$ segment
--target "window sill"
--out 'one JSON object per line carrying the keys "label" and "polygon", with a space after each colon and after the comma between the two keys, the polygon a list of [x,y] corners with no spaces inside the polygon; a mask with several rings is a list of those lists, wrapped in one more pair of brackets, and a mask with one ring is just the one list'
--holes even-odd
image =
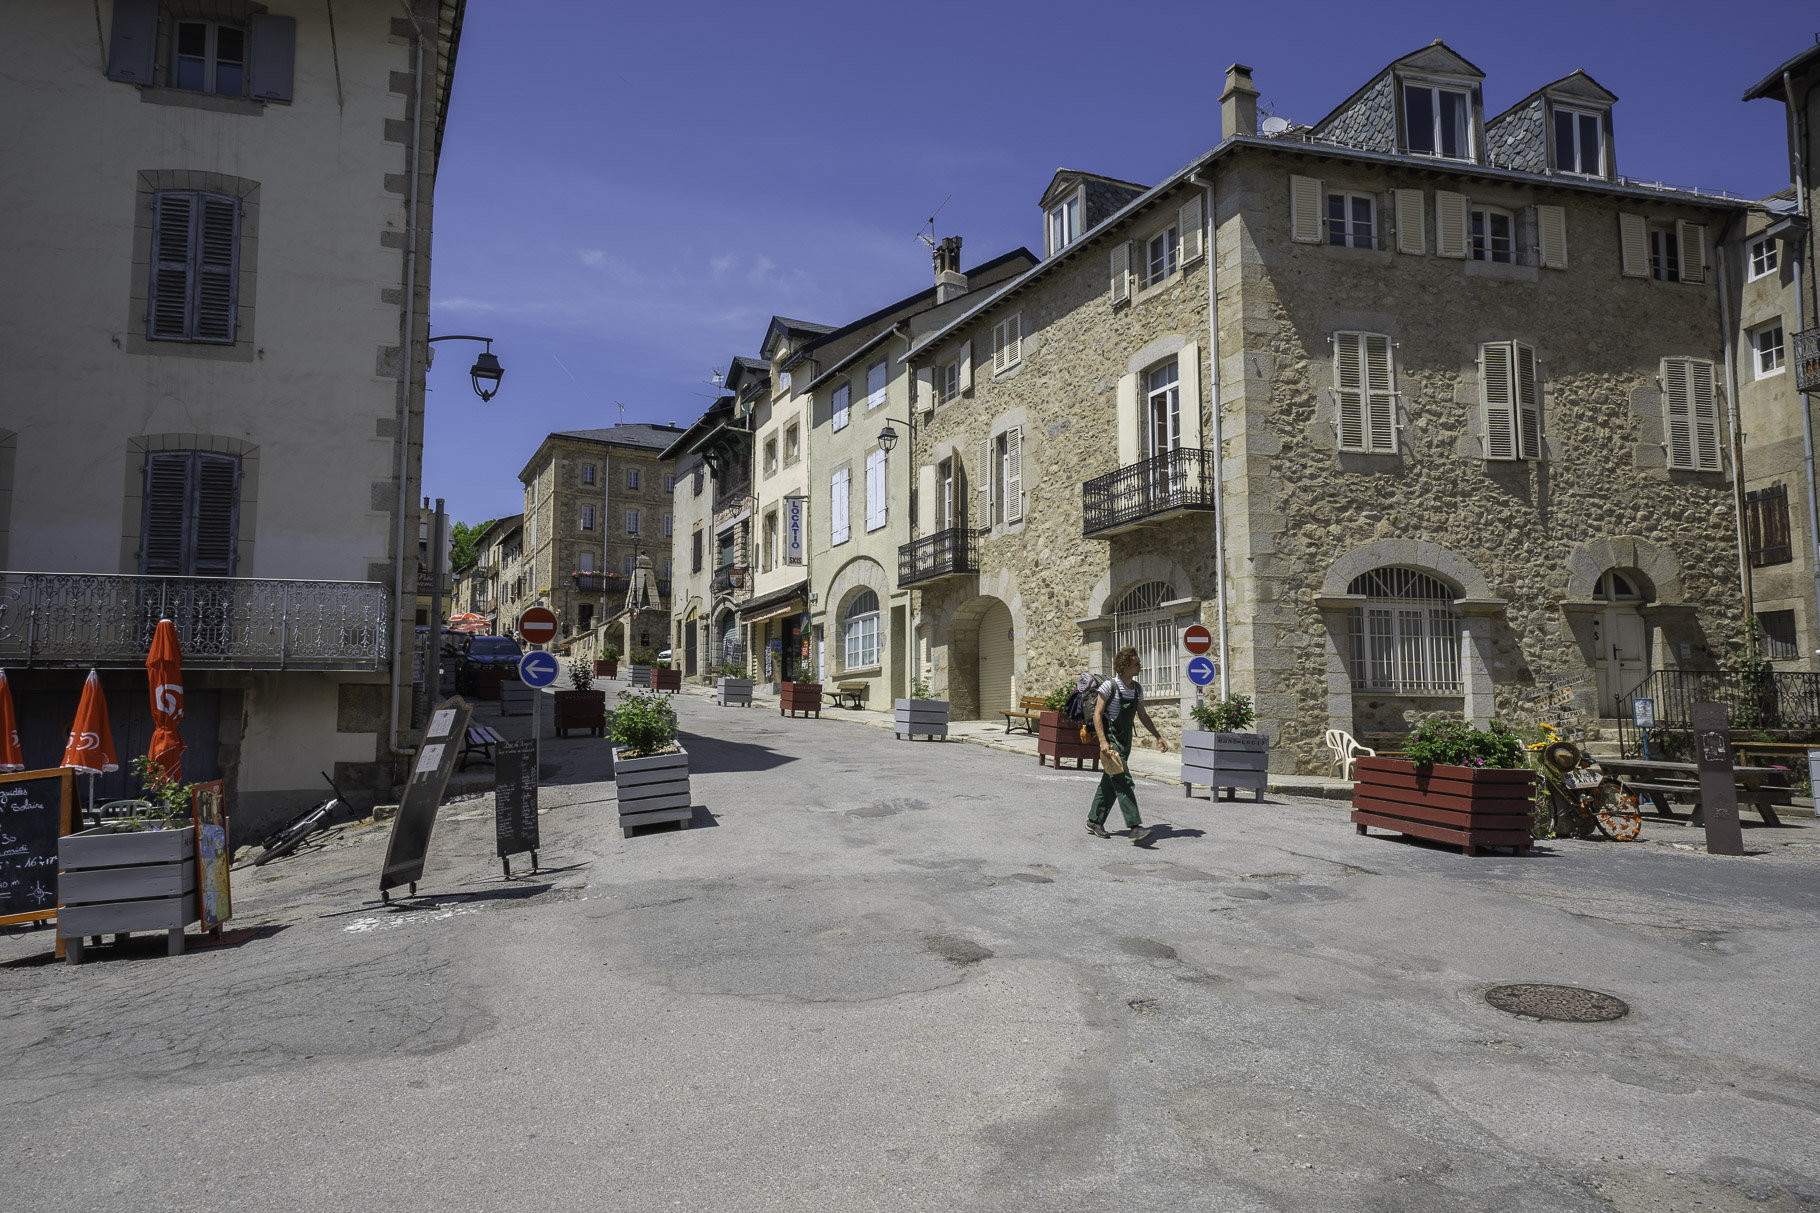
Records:
{"label": "window sill", "polygon": [[1773,370],[1765,372],[1760,372],[1755,375],[1753,381],[1760,381],[1778,378],[1784,375],[1786,371],[1786,364]]}
{"label": "window sill", "polygon": [[266,103],[243,97],[233,97],[167,87],[144,87],[139,90],[141,103],[173,106],[249,116],[262,116]]}
{"label": "window sill", "polygon": [[1323,241],[1318,247],[1331,257],[1352,261],[1389,263],[1396,259],[1396,254],[1389,248],[1361,247],[1333,244]]}
{"label": "window sill", "polygon": [[874,664],[869,666],[844,668],[840,673],[840,677],[877,677],[882,676],[882,666]]}
{"label": "window sill", "polygon": [[1539,271],[1537,267],[1523,264],[1482,261],[1468,257],[1464,262],[1464,272],[1466,276],[1508,281],[1519,281],[1534,282],[1539,281]]}
{"label": "window sill", "polygon": [[1132,299],[1133,304],[1145,302],[1167,292],[1173,287],[1180,285],[1184,277],[1183,268],[1178,268],[1154,284],[1146,286],[1140,286],[1133,290]]}

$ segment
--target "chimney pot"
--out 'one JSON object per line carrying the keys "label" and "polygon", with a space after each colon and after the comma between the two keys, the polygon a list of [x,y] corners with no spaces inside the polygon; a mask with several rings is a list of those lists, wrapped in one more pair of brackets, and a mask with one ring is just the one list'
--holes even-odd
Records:
{"label": "chimney pot", "polygon": [[939,305],[968,291],[967,277],[960,272],[960,254],[962,239],[958,236],[944,237],[933,253],[936,293],[936,300]]}
{"label": "chimney pot", "polygon": [[1222,139],[1236,135],[1256,136],[1257,132],[1257,92],[1253,86],[1250,66],[1236,63],[1228,67],[1225,89],[1220,99],[1222,110]]}

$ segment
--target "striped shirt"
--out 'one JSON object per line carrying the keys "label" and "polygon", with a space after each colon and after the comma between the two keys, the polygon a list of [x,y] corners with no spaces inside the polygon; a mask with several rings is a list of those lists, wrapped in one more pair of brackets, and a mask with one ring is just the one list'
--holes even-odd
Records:
{"label": "striped shirt", "polygon": [[1126,702],[1142,704],[1143,692],[1141,686],[1135,679],[1127,683],[1122,683],[1116,676],[1103,682],[1099,690],[1099,698],[1109,700],[1107,705],[1109,714],[1116,716]]}

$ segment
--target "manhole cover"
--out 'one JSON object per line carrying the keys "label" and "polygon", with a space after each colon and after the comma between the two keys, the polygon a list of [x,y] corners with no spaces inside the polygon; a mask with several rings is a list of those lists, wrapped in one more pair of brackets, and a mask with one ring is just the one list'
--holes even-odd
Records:
{"label": "manhole cover", "polygon": [[1629,1005],[1615,996],[1592,990],[1549,984],[1512,984],[1493,987],[1484,996],[1488,1004],[1504,1012],[1545,1020],[1578,1023],[1608,1022],[1622,1018],[1630,1013]]}

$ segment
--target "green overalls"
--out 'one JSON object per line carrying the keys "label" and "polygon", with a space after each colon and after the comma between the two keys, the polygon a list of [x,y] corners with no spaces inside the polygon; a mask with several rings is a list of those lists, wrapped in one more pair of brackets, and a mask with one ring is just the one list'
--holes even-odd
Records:
{"label": "green overalls", "polygon": [[1109,699],[1118,706],[1117,714],[1109,720],[1109,741],[1126,766],[1126,771],[1118,776],[1103,773],[1089,812],[1089,822],[1102,825],[1107,819],[1114,800],[1118,803],[1128,828],[1135,829],[1142,823],[1135,797],[1134,781],[1129,771],[1129,757],[1133,742],[1133,729],[1140,698],[1124,699],[1116,691]]}

